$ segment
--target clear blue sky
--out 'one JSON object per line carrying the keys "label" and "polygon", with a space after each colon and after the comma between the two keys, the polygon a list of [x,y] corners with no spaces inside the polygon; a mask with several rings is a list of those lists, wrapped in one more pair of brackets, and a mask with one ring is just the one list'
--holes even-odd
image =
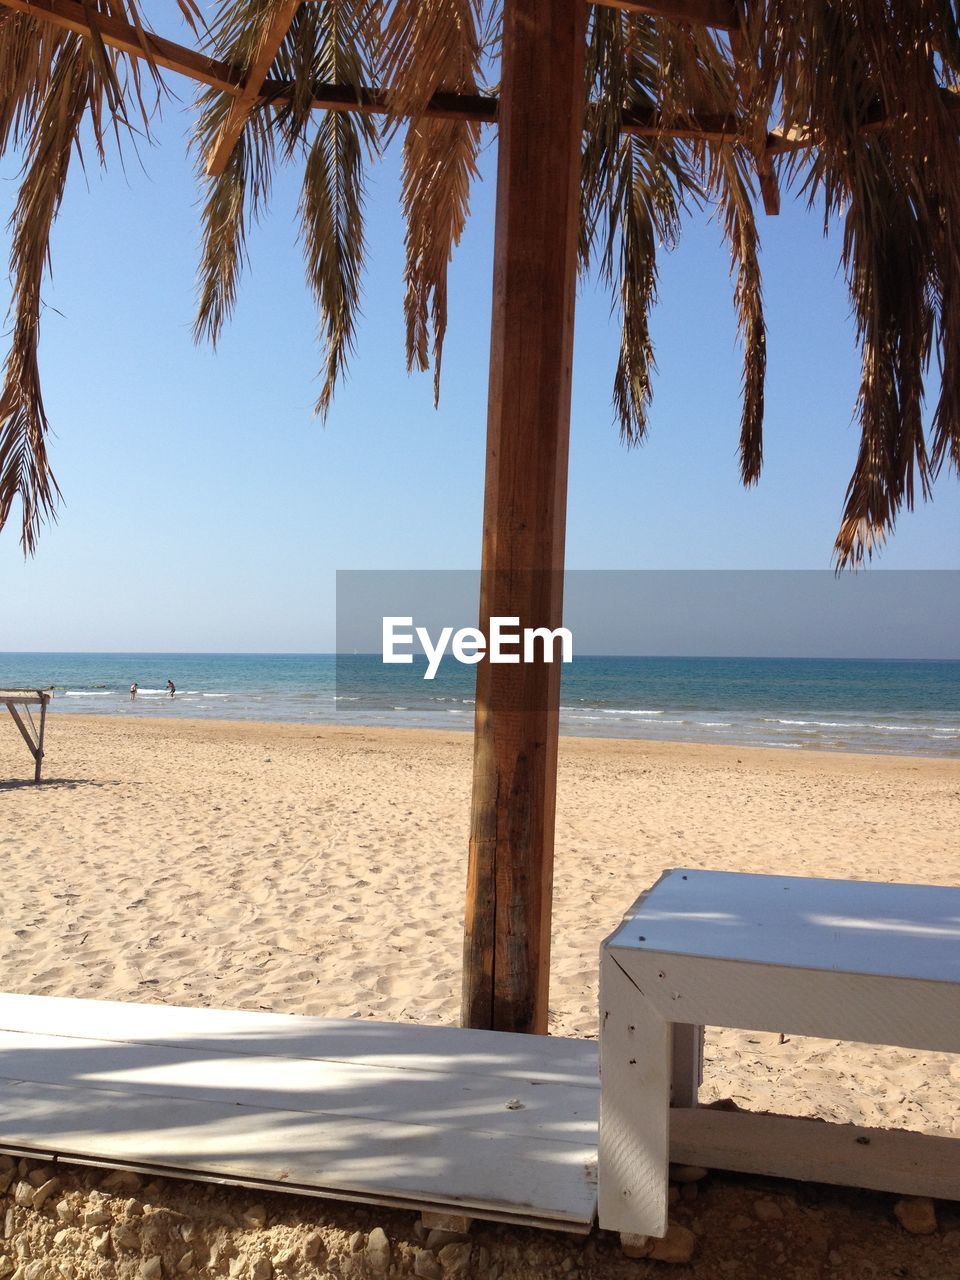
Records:
{"label": "clear blue sky", "polygon": [[[300,166],[287,167],[276,184],[271,215],[250,239],[252,265],[218,353],[194,345],[191,334],[199,232],[198,189],[187,147],[192,91],[171,75],[185,105],[167,104],[155,145],[102,173],[75,167],[56,229],[41,354],[55,470],[65,496],[59,523],[44,532],[36,559],[23,563],[15,526],[0,534],[0,650],[319,650],[333,648],[334,573],[337,568],[469,568],[479,559],[496,144],[490,134],[469,228],[453,264],[441,407],[433,411],[431,376],[405,373],[402,310],[403,235],[395,154],[370,177],[368,203],[369,255],[358,349],[325,428],[312,418],[319,358],[314,308],[305,286],[294,230]],[[790,198],[779,218],[762,220],[769,353],[765,473],[758,488],[745,493],[738,481],[739,360],[726,251],[716,222],[691,220],[678,250],[662,258],[661,299],[652,323],[659,365],[649,444],[631,452],[620,446],[609,399],[618,341],[606,294],[585,283],[579,300],[574,383],[567,561],[574,568],[826,568],[858,442],[852,415],[859,370],[836,240],[824,243],[818,217]],[[878,565],[888,568],[960,568],[960,484],[944,473],[933,504],[906,515]],[[16,169],[9,159],[0,173],[0,220],[14,205]]]}

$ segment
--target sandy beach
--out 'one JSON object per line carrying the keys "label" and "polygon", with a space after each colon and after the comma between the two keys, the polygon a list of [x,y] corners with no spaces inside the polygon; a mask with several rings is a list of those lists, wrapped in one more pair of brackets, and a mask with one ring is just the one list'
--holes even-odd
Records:
{"label": "sandy beach", "polygon": [[[3,868],[0,920],[0,983],[6,991],[448,1023],[457,1021],[471,750],[469,734],[307,726],[56,716],[49,723],[44,786],[29,785],[32,763],[12,724],[0,724],[0,857]],[[561,741],[550,1030],[559,1035],[596,1036],[597,946],[638,894],[670,866],[949,884],[960,884],[960,764],[948,761],[566,738]],[[703,1100],[731,1096],[739,1106],[959,1134],[960,1059],[908,1051],[726,1031],[708,1034]]]}

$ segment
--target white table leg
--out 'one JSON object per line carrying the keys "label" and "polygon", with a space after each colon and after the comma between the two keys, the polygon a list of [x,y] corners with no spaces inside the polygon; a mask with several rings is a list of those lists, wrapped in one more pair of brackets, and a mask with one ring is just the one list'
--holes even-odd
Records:
{"label": "white table leg", "polygon": [[667,1228],[671,1030],[613,958],[601,952],[600,999],[600,1054],[601,1088],[598,1175],[598,1210],[600,1227],[625,1234],[663,1237]]}

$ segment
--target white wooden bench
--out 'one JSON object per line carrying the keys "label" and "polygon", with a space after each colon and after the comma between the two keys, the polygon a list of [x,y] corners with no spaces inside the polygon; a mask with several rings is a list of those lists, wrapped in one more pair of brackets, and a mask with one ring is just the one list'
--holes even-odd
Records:
{"label": "white wooden bench", "polygon": [[598,1172],[600,1226],[628,1236],[664,1236],[667,1227],[668,1161],[960,1200],[960,1143],[955,1139],[747,1112],[727,1112],[697,1107],[704,1024],[960,1053],[960,889],[681,870],[672,870],[640,898],[601,950],[601,1111]]}

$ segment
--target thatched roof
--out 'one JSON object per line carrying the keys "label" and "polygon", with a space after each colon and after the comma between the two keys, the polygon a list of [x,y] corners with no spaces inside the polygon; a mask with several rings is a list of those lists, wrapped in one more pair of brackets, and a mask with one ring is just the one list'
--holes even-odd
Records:
{"label": "thatched roof", "polygon": [[[855,563],[870,555],[919,488],[925,498],[943,462],[960,467],[960,30],[956,0],[612,0],[589,8],[580,260],[605,278],[622,316],[621,349],[612,396],[624,439],[639,442],[647,430],[653,360],[648,317],[657,289],[657,249],[676,240],[687,211],[707,201],[719,206],[731,254],[744,363],[741,462],[744,483],[755,483],[761,470],[765,343],[756,205],[775,213],[783,185],[843,229],[843,256],[862,357],[858,413],[862,441],[837,540],[838,564]],[[195,140],[204,198],[196,337],[215,342],[236,301],[247,228],[264,210],[276,167],[291,163],[302,173],[300,228],[308,281],[320,310],[324,377],[317,410],[324,414],[353,343],[364,267],[364,174],[398,130],[403,138],[402,200],[407,225],[406,310],[408,366],[439,375],[446,318],[446,271],[463,229],[484,125],[495,122],[501,0],[221,0],[207,26],[196,0],[177,0],[196,37],[195,48],[179,46],[145,32],[137,0],[0,0],[0,145],[23,154],[23,175],[12,223],[12,329],[0,396],[0,526],[21,499],[23,549],[32,552],[42,519],[53,515],[58,493],[49,462],[38,358],[41,297],[50,233],[81,134],[90,129],[102,161],[107,137],[150,128],[169,70],[200,82]]]}

